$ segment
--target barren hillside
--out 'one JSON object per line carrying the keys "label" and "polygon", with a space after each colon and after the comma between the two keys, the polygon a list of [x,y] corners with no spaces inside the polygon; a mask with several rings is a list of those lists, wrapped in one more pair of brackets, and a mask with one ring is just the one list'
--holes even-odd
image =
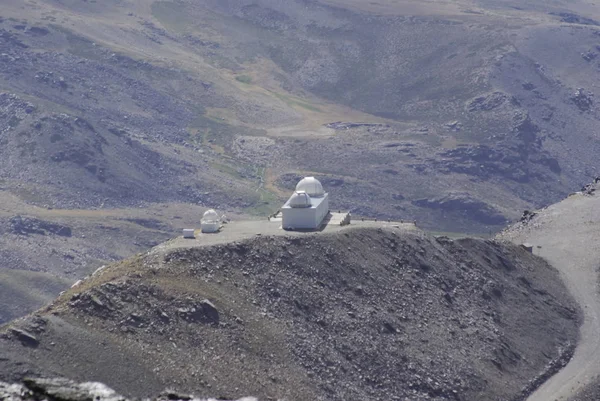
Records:
{"label": "barren hillside", "polygon": [[598,399],[600,367],[597,362],[600,355],[600,340],[597,334],[600,329],[600,299],[598,289],[598,262],[600,255],[598,240],[600,232],[600,216],[598,209],[600,202],[597,192],[600,188],[600,178],[585,186],[581,192],[574,193],[560,202],[528,214],[520,223],[510,227],[501,234],[500,238],[518,243],[527,242],[533,245],[534,254],[541,256],[558,269],[565,284],[583,310],[583,323],[580,330],[578,344],[573,357],[565,368],[545,383],[528,401],[566,400],[573,401],[593,401]]}
{"label": "barren hillside", "polygon": [[[255,0],[144,1],[140,0],[2,0],[0,11],[0,268],[15,302],[0,310],[0,321],[31,311],[56,296],[57,291],[103,265],[139,252],[172,236],[187,224],[195,225],[202,211],[210,207],[261,219],[277,209],[301,175],[317,175],[331,195],[333,209],[351,210],[354,216],[413,221],[430,230],[490,235],[518,217],[523,209],[533,209],[557,201],[597,175],[598,109],[595,94],[600,63],[600,14],[590,1],[537,1],[463,0],[459,1]],[[46,228],[58,225],[71,229],[71,236]]]}
{"label": "barren hillside", "polygon": [[101,381],[125,395],[140,397],[156,394],[168,387],[202,396],[211,395],[231,399],[250,394],[265,399],[321,400],[382,399],[441,400],[520,400],[569,359],[576,342],[580,312],[559,279],[556,270],[518,246],[476,239],[450,240],[381,224],[381,228],[345,228],[333,233],[251,238],[226,244],[171,249],[164,245],[140,256],[112,265],[63,295],[46,309],[4,327],[0,339],[0,380],[14,382],[26,376],[63,376],[79,381]]}
{"label": "barren hillside", "polygon": [[547,6],[535,3],[517,9],[506,2],[389,2],[368,6],[352,1],[301,2],[255,1],[111,1],[102,2],[5,0],[0,21],[1,120],[3,124],[1,177],[4,191],[18,194],[25,202],[64,208],[137,205],[141,202],[191,201],[257,213],[276,208],[285,193],[288,174],[312,173],[328,178],[338,206],[372,217],[417,218],[427,227],[455,231],[494,232],[519,214],[517,210],[558,200],[596,174],[593,160],[598,151],[595,137],[598,113],[594,100],[598,39],[596,19],[578,14],[592,15],[585,1]]}

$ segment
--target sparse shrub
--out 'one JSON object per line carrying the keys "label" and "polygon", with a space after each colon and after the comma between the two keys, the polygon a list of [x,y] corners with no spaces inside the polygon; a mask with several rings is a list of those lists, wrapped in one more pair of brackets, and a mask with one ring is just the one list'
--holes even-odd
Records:
{"label": "sparse shrub", "polygon": [[247,84],[251,84],[252,82],[252,77],[251,77],[247,75],[238,75],[240,76],[236,76],[236,80],[242,83]]}

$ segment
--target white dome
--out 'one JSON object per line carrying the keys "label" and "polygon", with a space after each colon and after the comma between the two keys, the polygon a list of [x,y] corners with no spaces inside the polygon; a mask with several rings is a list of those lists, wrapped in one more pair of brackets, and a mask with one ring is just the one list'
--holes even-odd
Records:
{"label": "white dome", "polygon": [[320,182],[316,178],[312,177],[306,177],[297,184],[296,188],[296,192],[304,192],[311,197],[321,197],[325,194],[322,186]]}
{"label": "white dome", "polygon": [[220,217],[217,212],[213,209],[209,209],[204,213],[202,218],[201,221],[204,222],[209,222],[220,221]]}
{"label": "white dome", "polygon": [[311,206],[311,201],[309,196],[306,192],[302,191],[296,191],[291,197],[289,200],[289,206],[293,208],[306,208]]}

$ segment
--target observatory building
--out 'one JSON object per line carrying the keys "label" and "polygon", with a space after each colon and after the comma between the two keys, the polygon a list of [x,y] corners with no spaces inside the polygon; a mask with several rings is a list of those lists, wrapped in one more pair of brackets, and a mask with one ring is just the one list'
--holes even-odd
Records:
{"label": "observatory building", "polygon": [[215,210],[211,209],[205,212],[201,220],[201,231],[204,233],[215,233],[219,231],[221,227],[221,218]]}
{"label": "observatory building", "polygon": [[282,228],[287,230],[302,229],[316,229],[320,227],[323,221],[329,212],[329,204],[328,193],[325,193],[321,184],[318,180],[313,177],[305,177],[298,183],[294,192],[281,209],[282,215]]}

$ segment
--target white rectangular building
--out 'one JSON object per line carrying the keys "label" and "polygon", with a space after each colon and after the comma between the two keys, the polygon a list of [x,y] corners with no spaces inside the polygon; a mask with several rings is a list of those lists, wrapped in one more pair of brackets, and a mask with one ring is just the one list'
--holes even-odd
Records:
{"label": "white rectangular building", "polygon": [[329,204],[328,193],[324,193],[321,197],[308,197],[305,205],[299,207],[294,205],[294,201],[299,193],[297,191],[284,205],[281,210],[282,212],[282,228],[288,230],[301,229],[318,229],[329,212]]}

